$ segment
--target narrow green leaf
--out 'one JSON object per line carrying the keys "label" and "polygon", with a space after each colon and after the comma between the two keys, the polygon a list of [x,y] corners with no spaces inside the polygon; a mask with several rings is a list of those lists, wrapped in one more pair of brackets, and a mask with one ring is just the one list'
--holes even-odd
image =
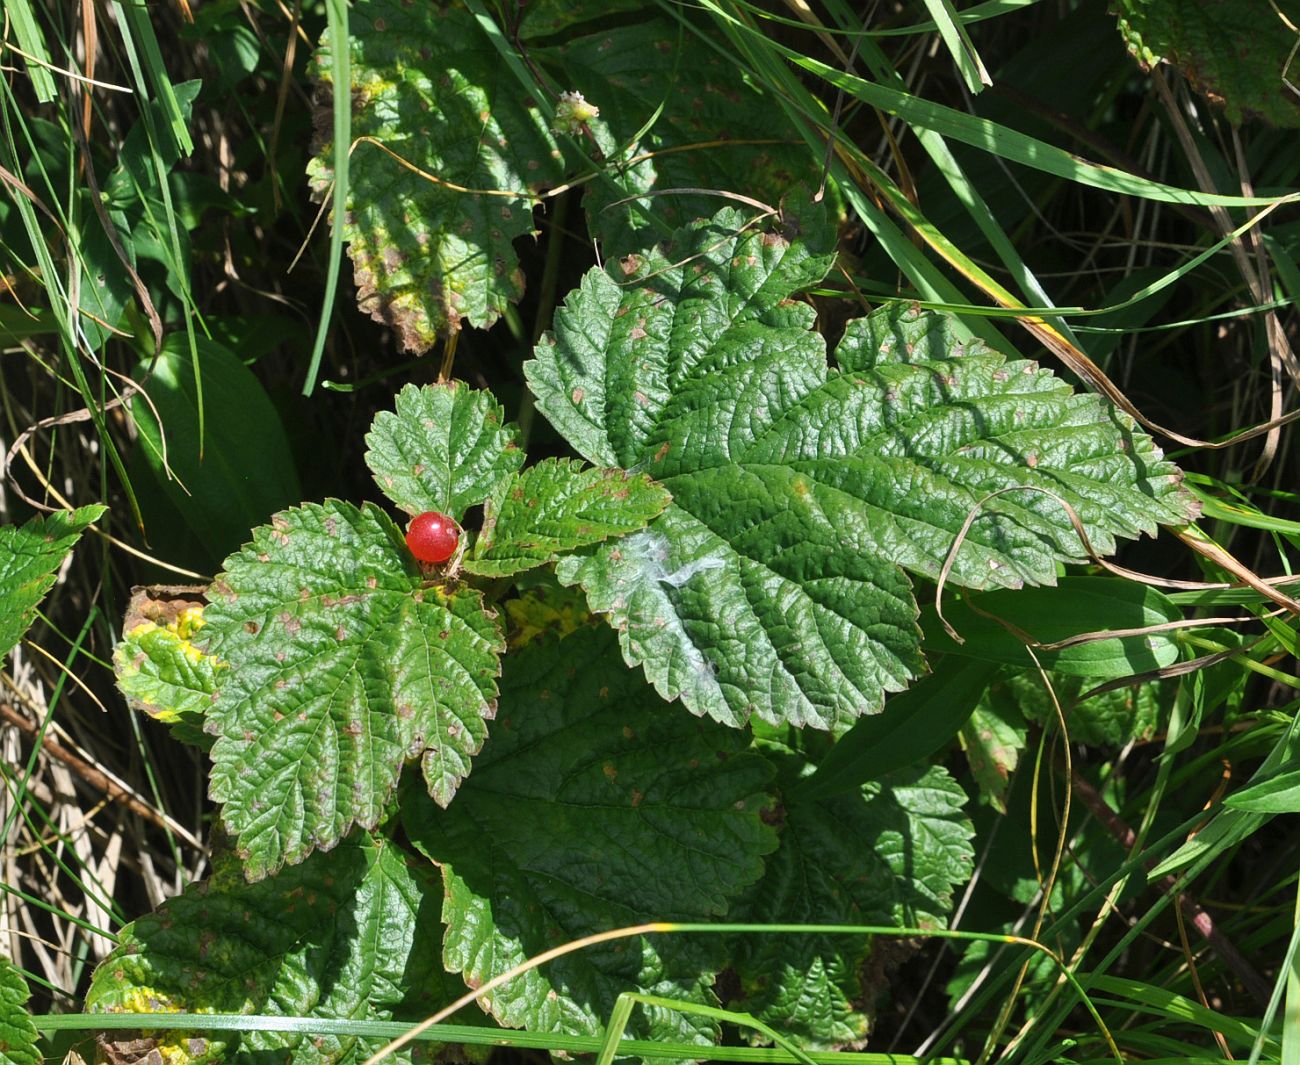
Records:
{"label": "narrow green leaf", "polygon": [[[1218,810],[1202,828],[1175,851],[1159,862],[1149,873],[1149,877],[1156,878],[1176,872],[1193,864],[1227,852],[1271,820],[1273,814],[1242,809],[1234,809],[1229,806]],[[1266,781],[1285,766],[1300,761],[1300,736],[1293,728],[1270,751],[1253,775],[1244,791],[1260,782]]]}
{"label": "narrow green leaf", "polygon": [[[1010,625],[1032,640],[1046,645],[1086,634],[1121,629],[1146,629],[1182,619],[1182,611],[1161,592],[1145,585],[1111,576],[1085,576],[1063,576],[1054,587],[989,592],[960,600],[945,596],[943,615],[962,640],[959,644],[947,636],[932,603],[922,607],[923,643],[927,650],[1025,667],[1035,666],[1023,638],[1006,626]],[[1103,680],[1127,676],[1170,665],[1178,659],[1179,648],[1172,631],[1095,639],[1053,651],[1035,647],[1034,654],[1043,667],[1065,675]]]}
{"label": "narrow green leaf", "polygon": [[[1222,195],[1168,185],[1112,167],[1091,163],[1068,151],[995,122],[867,80],[765,37],[764,46],[868,105],[920,127],[1036,170],[1107,191],[1162,202],[1239,207],[1261,207],[1278,202],[1276,197]],[[704,0],[705,6],[722,17],[737,23],[711,0]],[[757,35],[758,30],[737,25],[739,31]]]}
{"label": "narrow green leaf", "polygon": [[905,768],[929,757],[950,741],[970,716],[998,668],[993,663],[945,655],[932,672],[907,690],[887,699],[884,712],[862,718],[834,745],[813,774],[798,783],[797,793],[801,799],[814,800],[856,790],[890,772]]}
{"label": "narrow green leaf", "polygon": [[322,151],[317,191],[323,196],[328,189],[331,195],[331,239],[322,307],[303,391],[303,395],[310,395],[314,390],[334,308],[346,234],[347,208],[352,188],[350,177],[353,103],[350,91],[339,91],[337,85],[352,86],[349,12],[347,0],[327,0],[326,7],[329,41],[328,49],[323,49],[330,72],[329,78],[321,77],[331,87],[332,143]]}
{"label": "narrow green leaf", "polygon": [[[730,900],[762,874],[762,856],[776,845],[768,823],[770,765],[748,749],[744,735],[667,709],[638,675],[621,665],[614,636],[604,628],[534,642],[508,657],[494,733],[451,807],[442,812],[417,794],[403,802],[404,827],[419,849],[442,868],[446,895],[444,961],[475,988],[537,952],[587,934],[648,920],[705,919],[725,913]],[[717,939],[643,936],[567,955],[504,984],[481,1002],[503,1025],[595,1035],[622,991],[639,989],[700,1002],[713,1002],[710,991]],[[713,1024],[654,1009],[633,1021],[632,1034],[699,1043],[714,1039]]]}
{"label": "narrow green leaf", "polygon": [[464,562],[466,572],[492,577],[508,576],[552,561],[579,548],[636,531],[663,511],[670,499],[666,491],[643,474],[629,474],[619,469],[584,468],[577,460],[548,459],[500,483],[487,502],[483,529],[471,557]]}
{"label": "narrow green leaf", "polygon": [[[245,883],[235,862],[218,857],[214,875],[121,930],[119,946],[97,967],[87,998],[88,1012],[215,1012],[360,1021],[419,1018],[449,1000],[437,960],[439,889],[435,879],[390,842],[361,837],[258,884]],[[166,1060],[201,1062],[273,1060],[298,1065],[326,1065],[361,1061],[384,1045],[384,1036],[337,1033],[319,1036],[311,1031],[224,1030],[214,1037],[196,1024],[195,1029],[153,1033],[154,1053]],[[136,1032],[120,1034],[137,1052]],[[397,1060],[412,1061],[410,1047]]]}
{"label": "narrow green leaf", "polygon": [[39,1035],[26,1006],[30,993],[25,979],[8,958],[0,954],[0,1065],[40,1065],[43,1059],[38,1044]]}
{"label": "narrow green leaf", "polygon": [[969,91],[977,95],[992,82],[969,35],[950,0],[923,0],[925,7],[929,11],[944,44],[956,64]]}
{"label": "narrow green leaf", "polygon": [[98,520],[108,508],[92,504],[69,512],[57,512],[45,517],[34,518],[23,525],[0,527],[0,662],[9,653],[33,622],[37,606],[54,584],[58,570],[86,527]]}
{"label": "narrow green leaf", "polygon": [[113,6],[124,37],[129,39],[134,62],[144,69],[166,122],[165,128],[178,153],[188,156],[193,150],[193,143],[188,126],[188,116],[178,100],[178,93],[167,72],[162,53],[149,13],[144,5],[114,0]]}
{"label": "narrow green leaf", "polygon": [[1283,767],[1263,780],[1255,781],[1224,799],[1225,805],[1233,809],[1268,814],[1279,814],[1300,812],[1300,767]]}
{"label": "narrow green leaf", "polygon": [[494,713],[499,652],[505,648],[500,626],[478,592],[463,586],[426,583],[395,524],[377,508],[331,501],[288,510],[253,532],[253,542],[225,561],[225,570],[211,588],[200,648],[226,662],[206,726],[215,736],[210,790],[254,880],[303,859],[315,846],[331,847],[355,825],[371,829],[380,822],[405,760],[420,758],[430,794],[442,805],[448,803],[486,736],[486,722]]}
{"label": "narrow green leaf", "polygon": [[8,0],[4,8],[12,22],[14,34],[22,51],[26,53],[25,62],[29,78],[38,101],[43,104],[57,99],[57,91],[51,72],[47,69],[50,59],[43,34],[28,0]]}
{"label": "narrow green leaf", "polygon": [[671,491],[674,503],[644,531],[557,566],[562,583],[583,585],[593,611],[610,615],[630,664],[641,664],[664,698],[681,697],[691,710],[739,726],[755,715],[765,721],[839,730],[880,707],[886,692],[900,690],[922,669],[914,600],[904,569],[936,579],[969,514],[975,515],[952,566],[951,579],[972,588],[1055,583],[1057,563],[1087,558],[1060,500],[1078,513],[1096,550],[1113,552],[1117,540],[1188,519],[1195,505],[1179,485],[1181,475],[1129,419],[1029,362],[1010,360],[960,336],[950,318],[895,305],[848,325],[830,368],[810,307],[791,298],[829,267],[794,234],[754,231],[731,209],[677,233],[671,252],[635,256],[588,273],[525,368],[539,408],[590,462],[643,470]]}
{"label": "narrow green leaf", "polygon": [[[138,475],[142,511],[151,545],[170,560],[199,567],[201,572],[211,573],[219,561],[246,541],[249,529],[302,498],[297,471],[280,416],[258,379],[228,347],[206,338],[195,338],[201,361],[202,399],[185,337],[174,334],[166,338],[158,359],[145,359],[135,369],[136,380],[144,380],[149,402],[137,397],[130,406],[139,435],[130,468]],[[220,428],[202,440],[199,427],[205,416],[208,424]]]}
{"label": "narrow green leaf", "polygon": [[490,392],[471,389],[458,381],[420,388],[409,384],[396,396],[394,412],[379,412],[367,437],[366,460],[381,490],[409,515],[435,510],[460,521],[469,507],[484,502],[495,486],[522,467],[525,455],[516,445],[514,428],[505,424],[502,409]]}

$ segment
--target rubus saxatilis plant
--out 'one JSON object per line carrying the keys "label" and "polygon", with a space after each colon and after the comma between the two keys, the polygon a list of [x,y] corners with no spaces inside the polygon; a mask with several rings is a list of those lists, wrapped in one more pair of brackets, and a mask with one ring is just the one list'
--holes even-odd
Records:
{"label": "rubus saxatilis plant", "polygon": [[[493,396],[458,383],[402,390],[366,436],[377,486],[404,515],[439,514],[463,531],[452,553],[421,562],[387,509],[330,499],[278,513],[199,595],[172,602],[141,594],[116,659],[120,685],[136,705],[210,750],[212,796],[229,843],[210,878],[131,926],[93,978],[91,1009],[227,1010],[365,1019],[417,1019],[550,946],[640,920],[942,926],[973,859],[962,790],[942,766],[918,764],[831,794],[804,787],[824,757],[927,670],[912,580],[935,581],[969,515],[975,515],[950,569],[955,590],[1054,584],[1060,565],[1087,559],[1064,502],[1098,550],[1194,513],[1179,472],[1126,417],[1031,362],[1009,359],[963,334],[956,319],[896,303],[847,324],[831,357],[804,292],[831,268],[831,232],[787,217],[760,229],[732,208],[678,230],[669,245],[606,263],[569,295],[525,370],[538,408],[581,457],[528,464]],[[863,937],[643,936],[566,956],[479,999],[492,1024],[574,1034],[597,1033],[619,993],[629,990],[746,1010],[811,1047],[862,1045],[878,987],[863,964],[872,947]],[[278,1049],[297,1061],[355,1061],[377,1047],[375,1039],[253,1033],[184,1043],[190,1058]],[[637,1014],[628,1035],[709,1044],[721,1036],[714,1019],[655,1007]],[[482,504],[477,534],[464,518]]]}

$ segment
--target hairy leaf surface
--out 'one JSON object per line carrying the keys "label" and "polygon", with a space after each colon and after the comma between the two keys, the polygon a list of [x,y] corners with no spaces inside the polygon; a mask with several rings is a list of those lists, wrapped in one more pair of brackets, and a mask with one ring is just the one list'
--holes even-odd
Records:
{"label": "hairy leaf surface", "polygon": [[1120,30],[1132,54],[1148,70],[1164,59],[1180,69],[1195,88],[1223,107],[1229,119],[1235,123],[1257,116],[1282,127],[1300,127],[1300,101],[1286,81],[1295,77],[1289,67],[1297,37],[1296,27],[1300,22],[1300,4],[1293,0],[1118,0],[1111,8],[1118,13]]}
{"label": "hairy leaf surface", "polygon": [[[350,157],[347,215],[334,223],[344,226],[362,310],[394,328],[405,351],[425,352],[440,335],[457,331],[464,321],[486,329],[523,293],[524,279],[511,242],[533,231],[532,206],[538,192],[564,174],[560,153],[542,110],[531,100],[468,11],[429,3],[374,0],[357,6],[350,16],[352,86],[338,88],[332,81],[333,59],[327,37],[315,54],[314,71],[322,85],[352,96],[352,135],[359,140]],[[314,195],[323,200],[332,182],[332,143],[321,143],[308,168]]]}
{"label": "hairy leaf surface", "polygon": [[96,521],[108,509],[98,504],[30,519],[24,526],[0,526],[0,662],[33,623],[37,606],[54,584],[58,570],[86,527]]}
{"label": "hairy leaf surface", "polygon": [[[725,913],[730,900],[758,878],[776,838],[763,820],[771,769],[766,759],[747,750],[742,734],[667,709],[639,676],[622,666],[609,630],[597,628],[560,640],[536,640],[509,656],[502,682],[501,710],[491,738],[451,807],[441,812],[420,795],[403,804],[406,828],[418,847],[442,868],[446,894],[444,962],[474,987],[500,974],[533,954],[590,933],[649,920],[704,919]],[[620,991],[642,989],[708,1002],[716,945],[674,937],[642,936],[571,954],[502,985],[484,1004],[501,1023],[544,1031],[597,1032]],[[713,1038],[709,1022],[655,1011],[638,1033],[698,1041]]]}
{"label": "hairy leaf surface", "polygon": [[228,663],[206,723],[215,736],[211,789],[252,880],[305,857],[316,846],[331,847],[354,825],[375,827],[406,759],[420,758],[430,794],[441,804],[449,802],[486,734],[486,721],[494,713],[498,656],[505,643],[495,614],[485,609],[480,593],[459,585],[426,585],[395,524],[377,508],[333,501],[287,510],[253,533],[253,542],[231,557],[210,593],[203,648]]}
{"label": "hairy leaf surface", "polygon": [[[952,890],[969,877],[973,859],[972,828],[963,811],[966,795],[943,767],[929,766],[896,771],[852,794],[817,800],[793,798],[786,806],[779,850],[768,858],[765,876],[732,911],[732,920],[760,923],[857,924],[942,928],[952,905]],[[870,1024],[870,1004],[885,987],[863,980],[863,965],[874,951],[887,956],[894,947],[888,939],[857,936],[754,936],[737,937],[733,942],[733,964],[741,985],[740,997],[730,1007],[744,1009],[812,1049],[863,1045]],[[782,780],[793,780],[800,772],[796,758],[787,755]]]}
{"label": "hairy leaf surface", "polygon": [[471,558],[464,561],[467,572],[493,577],[506,576],[547,563],[574,550],[641,529],[668,506],[668,494],[644,475],[629,474],[619,469],[585,468],[576,460],[547,459],[508,480],[502,480],[487,501],[483,529]]}
{"label": "hairy leaf surface", "polygon": [[408,384],[396,395],[394,411],[379,411],[366,438],[366,460],[381,490],[408,515],[437,510],[461,522],[467,508],[483,502],[498,483],[517,471],[524,461],[524,452],[516,446],[514,429],[506,425],[500,405],[489,392],[469,388],[458,381],[421,388]]}
{"label": "hairy leaf surface", "polygon": [[[118,947],[97,967],[85,1005],[89,1012],[221,1012],[354,1020],[415,1019],[445,1003],[425,1001],[424,991],[442,985],[437,948],[439,890],[435,879],[391,844],[361,837],[257,884],[245,883],[236,862],[219,862],[216,873],[120,931]],[[196,1032],[171,1031],[152,1037],[164,1060],[250,1062],[272,1060],[307,1065],[360,1062],[385,1044],[382,1038],[285,1032],[221,1033],[217,1040]],[[411,1061],[409,1047],[400,1060]]]}
{"label": "hairy leaf surface", "polygon": [[40,1065],[43,1059],[37,1044],[39,1036],[26,1005],[30,995],[26,980],[7,957],[0,955],[0,1065]]}
{"label": "hairy leaf surface", "polygon": [[1180,473],[1128,419],[1029,362],[1012,362],[976,343],[961,344],[944,317],[894,305],[848,326],[831,368],[810,307],[791,298],[820,278],[830,264],[793,233],[747,231],[740,213],[730,209],[679,232],[671,247],[588,272],[525,368],[539,407],[576,449],[593,463],[642,470],[669,488],[674,503],[644,531],[558,565],[560,580],[583,585],[593,611],[609,614],[629,664],[640,664],[663,697],[681,697],[691,710],[737,726],[751,718],[834,730],[880,708],[885,692],[901,690],[922,667],[914,600],[905,570],[936,578],[969,513],[978,511],[951,570],[954,582],[976,588],[1054,582],[1056,563],[1086,557],[1057,496],[1078,512],[1097,550],[1190,515],[1193,503],[1179,487]]}

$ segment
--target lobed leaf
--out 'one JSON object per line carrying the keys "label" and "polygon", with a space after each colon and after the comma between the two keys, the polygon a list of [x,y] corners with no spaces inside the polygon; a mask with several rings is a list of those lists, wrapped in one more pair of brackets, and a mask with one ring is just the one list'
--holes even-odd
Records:
{"label": "lobed leaf", "polygon": [[[418,795],[402,805],[406,830],[418,848],[442,868],[445,892],[443,962],[474,988],[543,950],[598,931],[649,920],[704,919],[725,913],[731,899],[761,876],[762,858],[776,843],[765,820],[770,765],[747,748],[743,735],[666,709],[642,679],[624,668],[609,630],[596,628],[565,638],[537,639],[508,656],[493,737],[449,810],[441,811]],[[592,1034],[600,1031],[619,992],[636,989],[709,1003],[714,947],[703,941],[640,936],[565,956],[506,983],[482,1002],[502,1024],[534,1030]],[[713,1039],[711,1023],[670,1012],[653,1011],[638,1034],[696,1042]]]}
{"label": "lobed leaf", "polygon": [[[918,766],[888,774],[850,795],[808,800],[795,791],[785,806],[780,848],[768,859],[765,875],[732,911],[731,919],[755,923],[858,924],[936,928],[945,926],[954,887],[968,879],[973,864],[972,827],[962,811],[967,797],[942,766]],[[879,962],[898,949],[886,939],[855,936],[735,936],[732,962],[742,990],[729,1006],[745,1010],[809,1048],[824,1049],[863,1045],[869,1028],[870,1005],[886,988],[880,973],[874,986],[864,978],[864,961],[874,954]],[[811,770],[788,754],[782,778],[789,782]]]}
{"label": "lobed leaf", "polygon": [[1181,474],[1127,418],[1029,362],[1009,361],[977,343],[960,343],[945,317],[893,305],[848,326],[831,368],[810,307],[791,298],[820,278],[830,264],[794,233],[755,232],[731,209],[679,232],[670,248],[589,271],[524,369],[541,410],[578,451],[593,463],[640,469],[665,485],[674,502],[649,528],[586,556],[562,559],[556,571],[562,582],[582,584],[592,610],[610,616],[629,664],[639,664],[664,698],[681,697],[691,711],[737,726],[750,719],[838,730],[881,707],[885,692],[901,690],[923,667],[914,602],[905,569],[935,579],[969,512],[977,513],[951,571],[954,582],[973,588],[1055,582],[1057,563],[1086,558],[1058,497],[1076,510],[1097,550],[1112,551],[1117,539],[1188,519],[1195,506],[1179,486]]}
{"label": "lobed leaf", "polygon": [[98,520],[108,509],[100,505],[91,505],[68,512],[56,512],[44,517],[36,517],[21,526],[0,526],[0,661],[15,646],[34,621],[37,606],[55,582],[58,570],[86,527]]}
{"label": "lobed leaf", "polygon": [[7,957],[0,955],[0,1065],[40,1065],[43,1058],[38,1046],[39,1034],[27,1008],[30,992],[24,977]]}
{"label": "lobed leaf", "polygon": [[[529,98],[468,11],[429,3],[372,0],[350,12],[351,86],[332,85],[333,56],[326,37],[316,51],[312,69],[322,86],[351,94],[354,146],[350,158],[346,216],[335,220],[348,240],[361,309],[394,328],[404,351],[422,352],[466,322],[486,329],[522,294],[525,281],[511,242],[533,231],[532,206],[539,191],[561,179],[565,167],[543,111]],[[317,123],[322,135],[308,169],[314,197],[325,200],[333,178],[326,108]]]}
{"label": "lobed leaf", "polygon": [[547,459],[507,480],[502,480],[487,501],[483,528],[472,555],[463,565],[467,572],[490,577],[507,576],[551,562],[577,549],[636,531],[662,512],[670,500],[667,493],[643,474],[633,475],[618,469],[583,469],[583,464],[575,460]]}
{"label": "lobed leaf", "polygon": [[428,511],[442,512],[460,522],[469,507],[483,502],[496,485],[521,468],[525,453],[516,445],[514,428],[505,425],[503,410],[489,392],[468,388],[458,381],[423,387],[407,384],[395,397],[395,411],[379,411],[366,438],[366,461],[382,491],[401,509],[413,515]]}
{"label": "lobed leaf", "polygon": [[[436,946],[438,886],[428,872],[409,862],[391,842],[361,837],[257,884],[246,883],[234,862],[217,860],[216,873],[121,930],[117,947],[96,969],[86,1000],[87,1012],[230,1013],[364,1021],[419,1018],[447,1001],[441,996],[426,1002],[426,993],[442,984]],[[224,1032],[214,1039],[199,1031],[167,1031],[145,1036],[145,1050],[190,1063],[276,1061],[307,1065],[362,1061],[388,1042],[378,1037],[250,1030],[246,1033]],[[409,1047],[398,1054],[401,1061],[413,1060]],[[141,1042],[132,1038],[131,1047],[143,1058]]]}
{"label": "lobed leaf", "polygon": [[[1173,705],[1172,681],[1146,681],[1083,698],[1091,683],[1076,677],[1050,672],[1049,679],[1064,714],[1071,742],[1094,746],[1121,747],[1133,741],[1149,741],[1165,723],[1168,708]],[[1052,727],[1058,723],[1057,711],[1037,670],[1011,674],[990,690],[991,705],[1013,705],[1027,719]]]}
{"label": "lobed leaf", "polygon": [[209,594],[202,648],[227,663],[205,725],[216,736],[210,789],[252,880],[303,859],[314,847],[333,847],[355,824],[370,829],[380,822],[405,760],[420,758],[430,794],[441,804],[449,802],[486,735],[486,722],[494,714],[499,652],[505,648],[500,626],[478,592],[460,585],[426,584],[396,525],[377,508],[330,500],[285,511],[253,533],[253,542],[229,559]]}

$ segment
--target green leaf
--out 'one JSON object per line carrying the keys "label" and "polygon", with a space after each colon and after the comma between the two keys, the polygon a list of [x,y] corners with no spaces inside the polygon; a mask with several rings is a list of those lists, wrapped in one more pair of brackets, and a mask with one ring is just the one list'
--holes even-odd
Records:
{"label": "green leaf", "polygon": [[[157,360],[143,360],[135,369],[135,378],[143,382],[148,401],[138,396],[130,405],[139,436],[131,464],[142,489],[142,510],[151,544],[172,560],[195,566],[206,574],[247,539],[248,529],[267,520],[272,513],[301,499],[302,493],[289,442],[277,411],[260,382],[228,347],[204,337],[195,337],[200,363],[201,397],[187,338],[182,334],[169,335]],[[206,420],[206,432],[200,435],[200,411]]]}
{"label": "green leaf", "polygon": [[486,721],[494,714],[498,654],[505,647],[499,624],[478,592],[460,585],[426,584],[396,525],[377,508],[330,500],[285,511],[253,532],[253,542],[229,558],[209,593],[202,649],[229,664],[208,714],[207,729],[216,735],[210,791],[237,843],[251,880],[303,859],[315,846],[332,847],[354,824],[371,829],[380,822],[405,760],[420,758],[430,794],[445,806],[486,736]]}
{"label": "green leaf", "polygon": [[[350,11],[352,135],[346,217],[336,220],[349,244],[361,309],[394,328],[403,350],[425,352],[440,335],[457,331],[464,321],[486,329],[523,293],[524,279],[511,242],[533,231],[532,206],[540,189],[560,181],[564,166],[544,112],[527,95],[468,12],[432,4],[374,0]],[[332,144],[323,135],[308,169],[314,196],[324,200],[332,182]],[[325,85],[332,85],[333,54],[326,39],[315,52],[314,75]]]}
{"label": "green leaf", "polygon": [[1253,116],[1286,128],[1300,127],[1300,100],[1286,82],[1300,18],[1300,5],[1293,0],[1233,0],[1229,3],[1200,0],[1118,0],[1112,7],[1118,13],[1120,30],[1132,54],[1147,70],[1166,60],[1181,70],[1195,88],[1223,107],[1230,121],[1237,124]]}
{"label": "green leaf", "polygon": [[[944,616],[963,640],[959,644],[947,636],[931,603],[922,608],[923,646],[928,650],[1031,668],[1035,663],[1022,638],[1008,628],[1008,624],[1038,643],[1051,644],[1084,634],[1119,629],[1145,629],[1181,620],[1183,612],[1170,598],[1152,587],[1114,577],[1081,575],[1062,577],[1054,587],[989,592],[963,600],[945,598]],[[1103,681],[1169,666],[1179,658],[1179,646],[1171,631],[1094,639],[1057,650],[1035,648],[1034,655],[1044,667],[1061,674]]]}
{"label": "green leaf", "polygon": [[507,576],[544,564],[579,548],[636,531],[663,511],[670,499],[666,491],[643,474],[631,475],[619,469],[584,468],[577,460],[548,459],[499,484],[487,502],[483,529],[471,557],[463,565],[468,572],[491,577]]}
{"label": "green leaf", "polygon": [[1027,742],[1028,728],[1015,696],[1003,684],[992,685],[958,734],[974,779],[984,800],[1001,814],[1007,813],[1006,800],[1011,778]]}
{"label": "green leaf", "polygon": [[904,692],[894,695],[886,703],[888,712],[862,718],[833,746],[811,775],[798,782],[800,798],[813,799],[856,790],[863,785],[932,756],[956,735],[974,710],[998,667],[981,661],[945,656],[931,673]]}
{"label": "green leaf", "polygon": [[106,218],[98,216],[89,200],[90,190],[83,190],[79,205],[84,227],[79,234],[76,252],[81,265],[78,295],[81,332],[92,349],[99,350],[119,326],[123,311],[134,295],[132,283],[103,225],[106,220],[113,228],[131,266],[135,265],[132,245],[122,238],[127,229],[125,216],[120,211],[106,212]]}
{"label": "green leaf", "polygon": [[205,624],[202,599],[165,594],[170,590],[142,588],[134,593],[123,625],[124,637],[114,650],[114,671],[119,688],[132,708],[170,726],[177,740],[208,749],[212,739],[203,732],[204,719],[219,687],[219,672],[227,666],[214,656],[204,654],[192,641]]}
{"label": "green leaf", "polygon": [[1293,761],[1284,764],[1275,772],[1258,781],[1253,780],[1249,785],[1228,796],[1225,800],[1225,805],[1233,809],[1266,814],[1279,814],[1300,812],[1300,766]]}
{"label": "green leaf", "polygon": [[[1113,551],[1117,537],[1153,533],[1160,522],[1184,522],[1194,509],[1177,470],[1127,418],[1027,361],[1012,362],[974,342],[960,343],[950,318],[895,305],[848,326],[831,369],[810,307],[791,298],[821,278],[830,262],[787,234],[746,230],[739,212],[728,210],[678,233],[671,248],[588,272],[525,369],[540,410],[589,462],[642,470],[670,490],[674,503],[647,530],[557,565],[561,582],[582,584],[593,611],[610,615],[628,663],[641,665],[664,698],[680,697],[692,711],[738,726],[750,718],[836,730],[881,707],[886,691],[900,691],[922,668],[914,599],[904,569],[935,579],[969,512],[979,510],[951,570],[954,583],[974,588],[1055,582],[1057,563],[1085,558],[1069,519],[1047,489],[1076,509],[1098,551]],[[1016,491],[985,501],[990,492],[1025,486],[1039,491]]]}
{"label": "green leaf", "polygon": [[[443,962],[474,988],[545,949],[585,935],[648,920],[701,920],[724,914],[732,897],[757,880],[776,837],[765,821],[771,765],[748,749],[744,735],[665,708],[643,680],[620,663],[613,634],[602,628],[532,642],[507,658],[498,718],[492,736],[450,809],[439,811],[420,795],[403,802],[404,824],[415,845],[442,868],[445,892]],[[684,937],[641,936],[567,955],[504,984],[483,1003],[502,1024],[542,1031],[598,1033],[619,992],[636,989],[708,1002],[716,944]],[[699,1042],[712,1038],[707,1022],[653,1009],[639,1035]]]}
{"label": "green leaf", "polygon": [[[441,983],[436,943],[440,894],[436,880],[392,844],[361,837],[258,884],[245,883],[235,862],[218,860],[216,873],[120,931],[118,947],[97,967],[85,1002],[88,1012],[221,1012],[366,1021],[420,1018],[447,1000],[424,1001],[424,991]],[[272,1060],[307,1065],[362,1061],[386,1043],[384,1038],[254,1030],[246,1033],[223,1032],[215,1040],[200,1031],[162,1031],[148,1037],[165,1060],[205,1062]],[[398,1060],[412,1060],[409,1047]]]}
{"label": "green leaf", "polygon": [[40,1065],[43,1059],[38,1047],[39,1034],[26,1007],[30,992],[25,979],[8,958],[0,954],[0,1065]]}
{"label": "green leaf", "polygon": [[[819,800],[803,800],[796,788],[785,806],[780,848],[768,860],[764,877],[733,910],[731,919],[758,923],[865,924],[944,928],[954,888],[968,879],[973,865],[972,827],[962,811],[967,797],[941,766],[920,766],[887,775],[850,794]],[[741,985],[740,996],[728,1006],[746,1010],[812,1050],[862,1045],[868,1033],[870,1003],[888,986],[864,980],[863,962],[875,952],[884,958],[897,949],[887,940],[847,936],[736,936],[732,961]],[[787,755],[783,777],[788,780],[812,769]]]}
{"label": "green leaf", "polygon": [[587,126],[605,161],[599,176],[586,187],[583,203],[590,231],[607,259],[646,249],[692,219],[716,212],[720,198],[701,189],[738,194],[775,206],[800,182],[816,186],[821,162],[807,151],[800,132],[782,121],[778,103],[747,80],[737,77],[733,60],[713,42],[663,17],[579,33],[553,48],[536,50],[537,59],[562,68],[566,89],[579,91],[601,111]]}
{"label": "green leaf", "polygon": [[[1175,692],[1175,682],[1145,682],[1111,690],[1083,699],[1079,698],[1091,682],[1052,673],[1050,679],[1064,710],[1070,741],[1091,746],[1121,747],[1131,742],[1144,742],[1152,739],[1167,720],[1166,708],[1172,706]],[[1055,724],[1057,716],[1039,675],[1034,671],[1007,678],[1007,687],[1015,693],[1025,717],[1047,724]]]}
{"label": "green leaf", "polygon": [[379,411],[367,436],[366,460],[381,490],[409,515],[435,510],[460,521],[469,507],[483,502],[495,486],[518,470],[526,457],[515,442],[515,431],[505,424],[502,409],[490,392],[471,389],[456,380],[442,385],[419,387],[407,384],[395,398],[395,412]]}
{"label": "green leaf", "polygon": [[108,508],[100,505],[91,505],[68,512],[57,512],[44,517],[33,518],[23,526],[0,526],[0,662],[18,642],[34,620],[37,606],[55,582],[58,570],[85,528],[99,519]]}

